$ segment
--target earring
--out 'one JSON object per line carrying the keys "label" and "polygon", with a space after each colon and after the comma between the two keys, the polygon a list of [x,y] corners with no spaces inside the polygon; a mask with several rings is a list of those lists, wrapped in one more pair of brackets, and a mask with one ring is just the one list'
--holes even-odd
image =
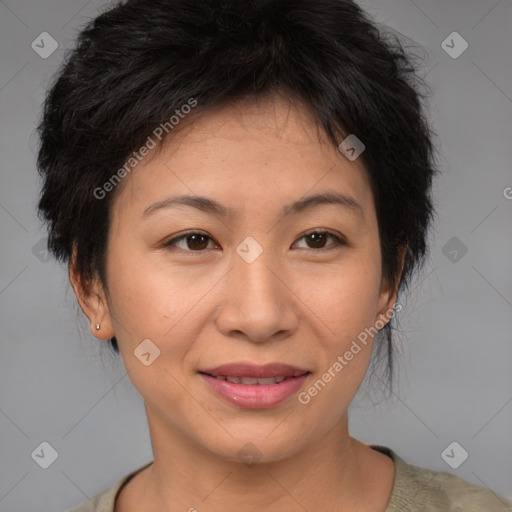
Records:
{"label": "earring", "polygon": [[100,330],[100,324],[98,323],[96,323],[96,330]]}

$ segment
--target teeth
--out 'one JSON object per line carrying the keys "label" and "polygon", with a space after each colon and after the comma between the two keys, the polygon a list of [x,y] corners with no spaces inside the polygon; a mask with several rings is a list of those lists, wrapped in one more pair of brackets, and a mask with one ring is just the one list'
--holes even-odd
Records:
{"label": "teeth", "polygon": [[[270,385],[276,383],[281,382],[281,380],[277,380],[281,378],[281,377],[276,378],[262,378],[256,379],[260,385]],[[284,380],[284,376],[282,379]]]}
{"label": "teeth", "polygon": [[216,379],[227,381],[233,383],[247,385],[270,385],[277,384],[285,380],[287,378],[283,376],[264,378],[245,377],[225,376],[217,376]]}
{"label": "teeth", "polygon": [[[236,382],[239,383],[246,385],[257,385],[259,380],[258,378],[246,377],[238,377],[237,379],[236,377]],[[228,376],[227,379],[229,379]]]}

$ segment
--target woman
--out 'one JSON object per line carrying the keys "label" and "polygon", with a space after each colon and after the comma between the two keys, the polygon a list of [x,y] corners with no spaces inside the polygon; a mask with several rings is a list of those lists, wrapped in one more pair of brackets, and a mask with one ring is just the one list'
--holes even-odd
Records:
{"label": "woman", "polygon": [[421,106],[420,80],[398,42],[387,41],[355,3],[341,0],[177,1],[131,0],[99,16],[84,29],[48,95],[39,132],[42,141],[37,165],[44,180],[39,209],[49,226],[49,249],[68,265],[70,281],[94,335],[119,353],[134,385],[144,399],[155,460],[132,472],[111,488],[78,507],[75,511],[291,511],[511,511],[511,503],[488,490],[449,474],[409,465],[390,448],[362,443],[349,435],[347,410],[367,371],[372,353],[385,354],[392,379],[392,319],[400,307],[396,299],[425,260],[427,232],[434,214],[430,189],[436,172],[432,135]]}

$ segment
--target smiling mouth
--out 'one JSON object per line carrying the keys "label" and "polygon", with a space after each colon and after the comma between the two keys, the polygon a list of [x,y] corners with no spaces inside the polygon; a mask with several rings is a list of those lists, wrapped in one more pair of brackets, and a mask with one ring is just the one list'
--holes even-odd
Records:
{"label": "smiling mouth", "polygon": [[235,376],[213,375],[206,373],[200,372],[206,375],[216,378],[218,380],[226,381],[232,383],[236,384],[249,385],[273,385],[278,384],[286,380],[293,379],[300,376],[305,375],[311,372],[302,372],[298,375],[294,376],[281,376],[258,378],[260,377],[243,377]]}
{"label": "smiling mouth", "polygon": [[275,364],[263,366],[259,366],[240,364],[231,364],[198,372],[199,374],[214,393],[233,405],[242,409],[267,409],[276,407],[296,393],[304,384],[312,373],[306,370],[281,364]]}

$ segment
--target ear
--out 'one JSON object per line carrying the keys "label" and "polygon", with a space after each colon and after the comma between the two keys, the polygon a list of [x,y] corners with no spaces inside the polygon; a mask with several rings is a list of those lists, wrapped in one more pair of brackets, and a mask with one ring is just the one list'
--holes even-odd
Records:
{"label": "ear", "polygon": [[379,320],[382,322],[389,323],[395,306],[397,301],[398,291],[398,286],[403,269],[407,250],[407,244],[399,249],[400,265],[400,271],[396,282],[392,283],[388,282],[383,278],[381,282],[381,287],[378,312],[375,321]]}
{"label": "ear", "polygon": [[[76,250],[73,250],[73,254],[68,268],[69,278],[80,306],[82,310],[89,320],[91,332],[96,338],[106,340],[111,338],[115,335],[104,289],[97,275],[92,282],[86,282],[76,270]],[[100,329],[96,330],[96,324],[100,324]]]}

